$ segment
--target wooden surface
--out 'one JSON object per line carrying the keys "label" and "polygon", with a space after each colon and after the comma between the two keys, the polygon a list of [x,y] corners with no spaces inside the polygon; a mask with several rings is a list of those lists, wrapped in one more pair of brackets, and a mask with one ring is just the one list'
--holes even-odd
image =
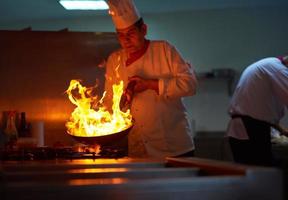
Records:
{"label": "wooden surface", "polygon": [[236,164],[230,162],[226,162],[213,160],[197,158],[167,158],[167,166],[176,167],[196,167],[201,169],[202,176],[203,175],[245,175],[248,168],[248,166]]}

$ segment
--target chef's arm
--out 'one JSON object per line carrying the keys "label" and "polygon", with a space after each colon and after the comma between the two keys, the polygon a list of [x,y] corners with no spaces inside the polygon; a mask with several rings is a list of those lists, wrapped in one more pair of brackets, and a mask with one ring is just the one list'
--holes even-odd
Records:
{"label": "chef's arm", "polygon": [[142,92],[146,90],[154,90],[158,95],[159,93],[159,83],[158,79],[147,79],[137,76],[132,76],[134,77],[129,77],[129,82],[131,82],[135,81],[136,83],[133,89],[133,92],[138,93]]}
{"label": "chef's arm", "polygon": [[280,70],[279,70],[275,76],[271,76],[269,77],[271,80],[271,84],[273,91],[273,92],[278,99],[287,107],[288,105],[288,72],[288,68],[284,68]]}
{"label": "chef's arm", "polygon": [[149,88],[153,90],[158,94],[159,94],[159,80],[157,79],[150,79],[149,82]]}
{"label": "chef's arm", "polygon": [[170,69],[172,76],[167,77],[159,79],[159,95],[164,96],[164,98],[177,98],[187,96],[191,96],[195,94],[196,93],[197,81],[195,73],[192,66],[185,61],[181,56],[179,52],[176,49],[176,48],[171,45],[167,45],[167,59],[170,66]]}
{"label": "chef's arm", "polygon": [[159,82],[159,95],[163,95],[166,98],[174,98],[188,96],[193,96],[196,92],[196,87],[197,83],[196,78],[194,75],[186,73],[179,73],[174,76],[175,77],[170,78],[160,79]]}

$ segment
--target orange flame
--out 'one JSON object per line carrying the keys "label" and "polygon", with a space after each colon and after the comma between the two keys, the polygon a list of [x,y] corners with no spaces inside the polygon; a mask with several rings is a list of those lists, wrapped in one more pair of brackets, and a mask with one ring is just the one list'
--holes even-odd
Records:
{"label": "orange flame", "polygon": [[124,130],[128,128],[132,125],[132,116],[129,109],[125,112],[122,112],[119,105],[123,90],[124,85],[122,80],[119,84],[113,84],[113,97],[112,114],[103,105],[103,100],[105,96],[106,92],[104,92],[102,97],[99,101],[97,96],[93,96],[92,92],[93,88],[87,88],[81,85],[79,80],[71,80],[70,85],[66,92],[67,92],[69,98],[72,103],[77,106],[72,113],[70,118],[66,125],[68,133],[75,136],[91,137],[107,135],[119,132]]}

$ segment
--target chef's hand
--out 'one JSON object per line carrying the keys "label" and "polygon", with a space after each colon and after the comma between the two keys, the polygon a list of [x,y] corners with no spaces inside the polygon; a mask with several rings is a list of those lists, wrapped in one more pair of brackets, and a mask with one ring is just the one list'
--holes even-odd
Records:
{"label": "chef's hand", "polygon": [[284,135],[284,136],[288,137],[288,129],[284,128],[283,127],[280,133],[280,135]]}
{"label": "chef's hand", "polygon": [[288,137],[288,129],[283,127],[279,125],[273,125],[272,127],[277,130],[279,131],[280,135],[284,135],[284,136]]}
{"label": "chef's hand", "polygon": [[120,110],[125,111],[129,108],[132,101],[133,96],[128,93],[123,93],[120,100],[120,104],[119,107],[120,105]]}
{"label": "chef's hand", "polygon": [[127,110],[130,106],[129,105],[131,104],[134,94],[134,88],[136,84],[136,81],[130,81],[127,86],[122,95],[120,101],[120,109],[123,111]]}
{"label": "chef's hand", "polygon": [[140,93],[144,91],[149,89],[153,90],[158,94],[159,94],[158,79],[145,79],[141,77],[138,76],[128,77],[129,82],[134,81],[135,81],[134,92],[135,93]]}

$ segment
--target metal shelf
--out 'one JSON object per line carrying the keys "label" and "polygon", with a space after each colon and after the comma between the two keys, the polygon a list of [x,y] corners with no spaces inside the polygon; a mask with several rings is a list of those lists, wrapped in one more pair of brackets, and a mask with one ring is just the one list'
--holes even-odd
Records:
{"label": "metal shelf", "polygon": [[197,73],[197,76],[198,80],[222,80],[227,82],[227,91],[229,96],[231,96],[233,92],[235,79],[236,73],[234,69],[227,68],[223,68],[221,69],[214,69],[208,72],[205,72]]}

